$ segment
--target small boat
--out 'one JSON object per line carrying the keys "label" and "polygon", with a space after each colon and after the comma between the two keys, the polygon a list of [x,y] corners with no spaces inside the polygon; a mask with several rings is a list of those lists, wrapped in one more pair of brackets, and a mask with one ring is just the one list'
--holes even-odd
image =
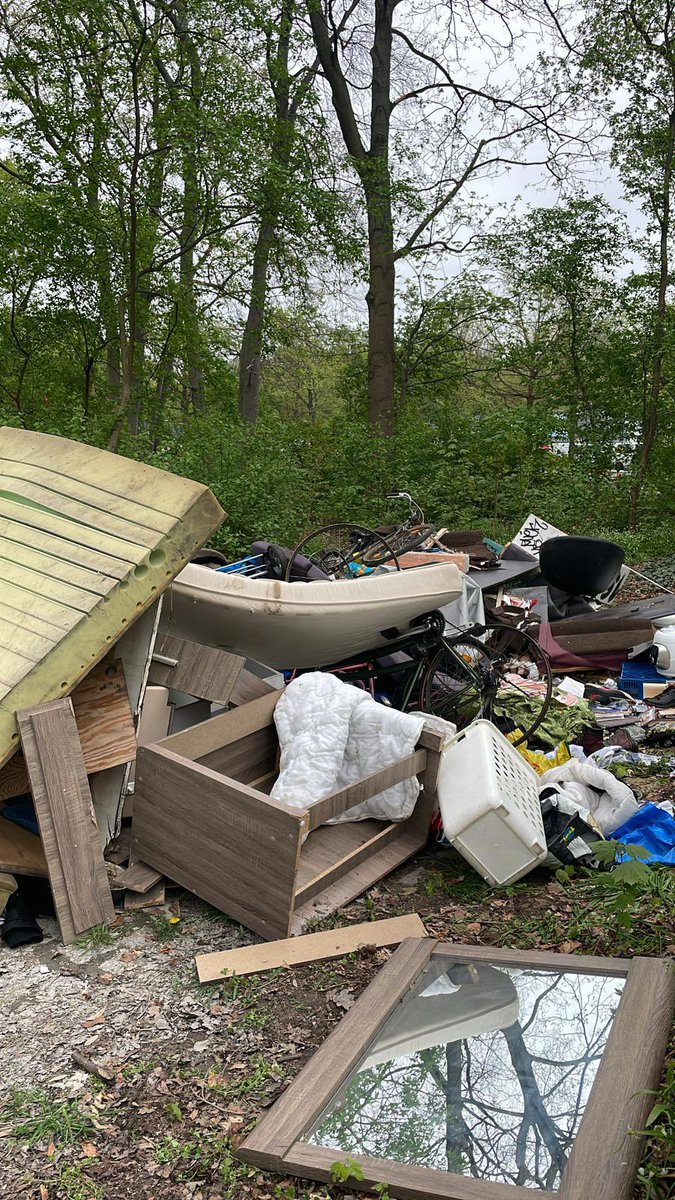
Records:
{"label": "small boat", "polygon": [[405,632],[414,619],[450,603],[463,593],[463,578],[456,565],[452,563],[423,567],[410,571],[393,571],[350,580],[295,582],[253,578],[243,574],[216,571],[192,562],[179,573],[169,589],[163,616],[166,629],[176,636],[215,646],[252,658],[278,670],[332,665],[354,655],[387,646],[388,640],[383,632],[396,628]]}

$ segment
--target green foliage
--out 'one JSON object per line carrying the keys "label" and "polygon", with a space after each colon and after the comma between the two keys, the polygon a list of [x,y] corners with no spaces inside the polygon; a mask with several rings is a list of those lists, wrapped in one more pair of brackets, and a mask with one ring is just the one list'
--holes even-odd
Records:
{"label": "green foliage", "polygon": [[2,1120],[10,1124],[12,1139],[33,1146],[53,1142],[58,1145],[72,1145],[96,1133],[96,1121],[90,1113],[84,1110],[78,1100],[59,1100],[42,1088],[12,1089],[1,1110]]}
{"label": "green foliage", "polygon": [[353,1160],[348,1159],[344,1161],[337,1160],[331,1164],[331,1178],[334,1183],[347,1183],[351,1181],[362,1182],[365,1177],[363,1169],[358,1163]]}

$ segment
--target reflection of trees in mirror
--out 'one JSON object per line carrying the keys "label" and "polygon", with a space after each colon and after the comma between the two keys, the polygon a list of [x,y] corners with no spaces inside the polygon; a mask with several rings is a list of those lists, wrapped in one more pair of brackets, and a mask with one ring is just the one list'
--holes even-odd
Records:
{"label": "reflection of trees in mirror", "polygon": [[[441,1030],[422,1015],[428,998],[438,1003],[438,987],[424,995],[430,979],[425,971],[414,993],[385,1027],[364,1063],[377,1059],[378,1046],[388,1045],[391,1058],[363,1068],[349,1080],[308,1140],[360,1155],[424,1166],[486,1180],[551,1191],[557,1188],[583,1113],[624,982],[618,978],[524,970],[508,973],[517,997],[518,1020],[495,1002],[491,1029],[489,1016],[483,1020],[483,1031],[461,1038],[462,1023],[451,1017],[459,992],[471,991],[472,984],[457,988],[450,983],[444,1002],[454,1038],[446,1041]],[[464,1026],[476,1022],[476,1009],[464,1002]],[[442,982],[454,974],[451,966]]]}

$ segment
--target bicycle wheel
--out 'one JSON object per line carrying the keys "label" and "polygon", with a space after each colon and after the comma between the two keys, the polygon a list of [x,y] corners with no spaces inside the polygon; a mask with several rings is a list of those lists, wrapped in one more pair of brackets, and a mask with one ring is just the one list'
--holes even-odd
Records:
{"label": "bicycle wheel", "polygon": [[491,718],[493,704],[499,685],[499,675],[495,669],[491,655],[481,641],[469,635],[443,640],[437,651],[431,653],[420,681],[417,703],[418,710],[442,717],[454,723],[459,730],[464,728],[478,718]]}
{"label": "bicycle wheel", "polygon": [[414,550],[421,546],[436,533],[435,526],[424,524],[415,526],[409,529],[398,530],[385,537],[395,555],[401,556]]}
{"label": "bicycle wheel", "polygon": [[487,629],[487,645],[500,680],[493,706],[495,721],[500,726],[512,721],[521,730],[522,736],[513,742],[515,746],[533,737],[549,711],[553,689],[553,680],[550,659],[534,637],[524,630],[503,625]]}
{"label": "bicycle wheel", "polygon": [[296,546],[287,564],[285,575],[286,582],[292,580],[295,563],[300,556],[308,559],[326,573],[330,579],[353,577],[369,573],[386,562],[392,569],[401,570],[396,553],[386,539],[367,527],[349,523],[335,523],[314,529]]}

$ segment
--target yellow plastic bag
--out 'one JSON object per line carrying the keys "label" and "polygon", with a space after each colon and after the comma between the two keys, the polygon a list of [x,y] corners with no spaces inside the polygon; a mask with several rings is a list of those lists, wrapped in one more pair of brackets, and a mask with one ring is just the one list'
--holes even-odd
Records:
{"label": "yellow plastic bag", "polygon": [[[516,748],[521,755],[526,759],[539,775],[554,767],[560,766],[570,760],[571,754],[566,742],[562,741],[553,749],[547,752],[528,749],[527,742],[521,742]],[[509,740],[513,742],[522,736],[522,731],[515,729],[506,735]]]}

